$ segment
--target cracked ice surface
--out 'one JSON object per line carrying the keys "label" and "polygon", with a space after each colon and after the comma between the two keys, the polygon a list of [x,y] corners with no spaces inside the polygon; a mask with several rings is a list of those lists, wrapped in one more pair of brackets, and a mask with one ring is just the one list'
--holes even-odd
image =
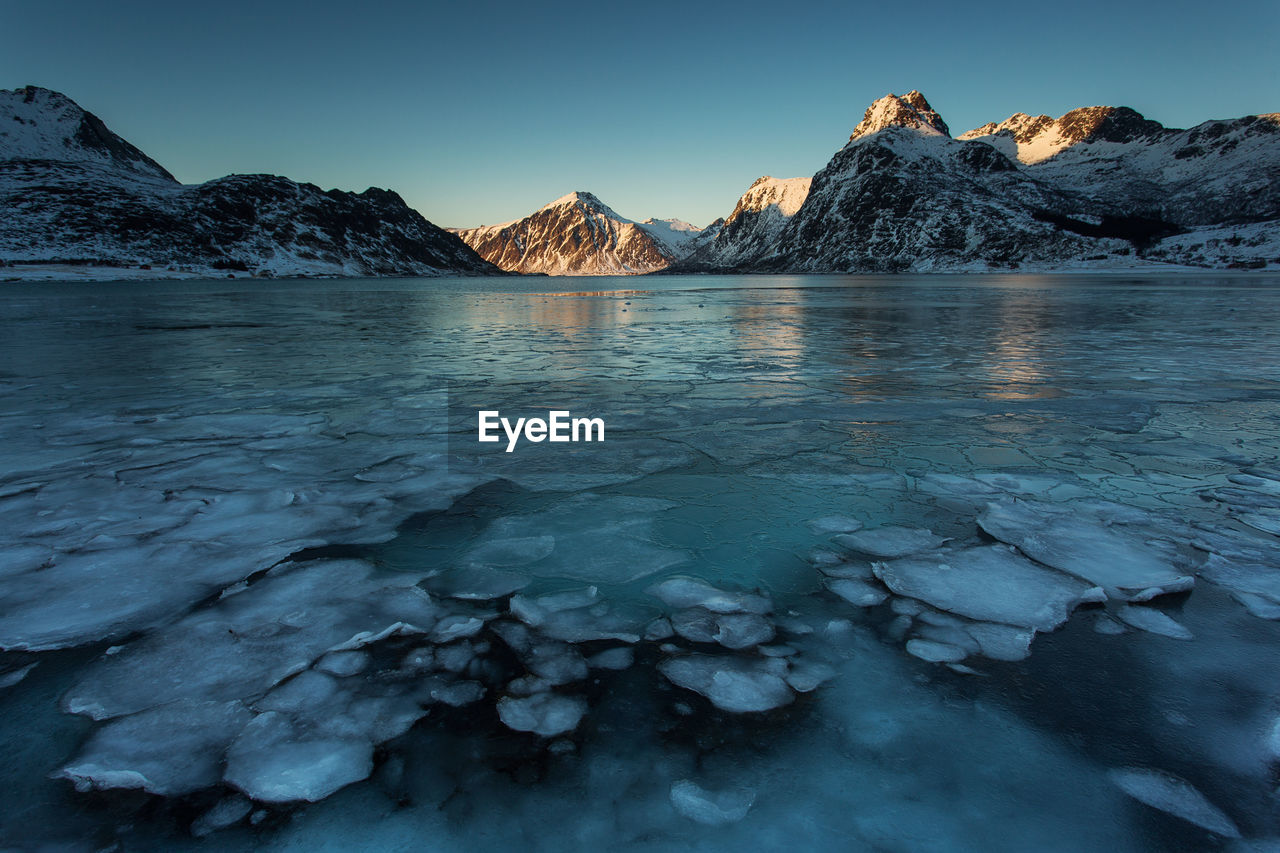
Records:
{"label": "cracked ice surface", "polygon": [[[184,849],[198,835],[203,849],[414,849],[572,849],[1201,850],[1280,837],[1273,798],[1280,726],[1280,429],[1280,295],[1248,278],[1201,281],[947,278],[943,280],[653,279],[643,293],[544,293],[547,281],[291,284],[6,290],[0,341],[0,735],[8,750],[0,837],[26,847]],[[462,461],[450,457],[458,400],[550,399],[608,419],[614,442]]]}

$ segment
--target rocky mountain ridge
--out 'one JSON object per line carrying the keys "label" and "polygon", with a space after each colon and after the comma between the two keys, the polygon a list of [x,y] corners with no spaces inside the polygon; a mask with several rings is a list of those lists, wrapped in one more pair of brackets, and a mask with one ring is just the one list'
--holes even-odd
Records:
{"label": "rocky mountain ridge", "polygon": [[272,175],[235,175],[192,186],[178,183],[168,171],[63,94],[36,87],[0,91],[0,233],[0,278],[142,278],[268,276],[378,276],[500,273],[450,233],[430,223],[393,192],[374,188],[358,193],[330,190]]}
{"label": "rocky mountain ridge", "polygon": [[1280,266],[1280,113],[1206,122],[1188,130],[1168,129],[1126,107],[1091,107],[1071,111],[1056,119],[1019,113],[952,138],[945,122],[918,91],[881,98],[868,108],[844,147],[814,176],[803,203],[768,240],[730,240],[723,228],[715,240],[721,251],[692,254],[670,267],[671,272],[871,272],[1101,269],[1180,266],[1219,268]]}
{"label": "rocky mountain ridge", "polygon": [[540,273],[552,275],[610,275],[646,273],[664,269],[682,255],[700,230],[677,220],[649,220],[641,224],[622,217],[589,192],[580,191],[570,193],[546,205],[531,215],[512,222],[454,231],[480,256],[504,270],[522,273]]}

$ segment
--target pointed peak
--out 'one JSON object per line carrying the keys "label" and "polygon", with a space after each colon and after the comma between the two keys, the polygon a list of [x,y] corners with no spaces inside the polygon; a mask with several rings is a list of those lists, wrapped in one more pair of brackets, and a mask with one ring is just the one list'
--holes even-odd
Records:
{"label": "pointed peak", "polygon": [[926,135],[950,136],[950,131],[946,124],[918,90],[913,90],[904,95],[889,94],[875,101],[867,110],[851,136],[850,141],[885,129],[892,126],[907,127],[921,132]]}
{"label": "pointed peak", "polygon": [[98,117],[82,108],[70,96],[42,87],[29,85],[18,89],[0,91],[0,160],[32,159],[71,162],[92,162],[170,181],[175,179],[156,162],[108,128]]}
{"label": "pointed peak", "polygon": [[559,198],[543,206],[540,210],[548,210],[565,207],[578,207],[603,214],[609,218],[623,222],[631,221],[619,215],[592,193],[585,191],[574,191]]}

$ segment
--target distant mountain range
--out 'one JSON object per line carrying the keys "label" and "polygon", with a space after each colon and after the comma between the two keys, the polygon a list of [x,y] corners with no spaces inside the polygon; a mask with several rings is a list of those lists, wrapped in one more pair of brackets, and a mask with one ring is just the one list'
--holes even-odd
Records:
{"label": "distant mountain range", "polygon": [[813,178],[760,178],[749,187],[728,216],[700,229],[678,220],[629,221],[589,192],[572,192],[518,221],[447,231],[428,222],[387,189],[347,193],[265,175],[233,176],[187,187],[64,95],[30,86],[0,95],[0,277],[161,277],[178,275],[353,276],[515,273],[583,275],[667,272],[861,272],[1132,269],[1177,266],[1254,269],[1280,266],[1280,113],[1206,122],[1188,130],[1168,129],[1126,107],[1088,107],[1055,118],[1022,114],[954,136],[920,92],[885,96],[870,106],[846,143]]}
{"label": "distant mountain range", "polygon": [[452,234],[428,222],[392,191],[371,188],[359,194],[322,189],[271,175],[235,175],[196,185],[181,185],[165,169],[63,94],[36,87],[0,91],[0,278],[110,278],[262,276],[384,276],[501,273]]}

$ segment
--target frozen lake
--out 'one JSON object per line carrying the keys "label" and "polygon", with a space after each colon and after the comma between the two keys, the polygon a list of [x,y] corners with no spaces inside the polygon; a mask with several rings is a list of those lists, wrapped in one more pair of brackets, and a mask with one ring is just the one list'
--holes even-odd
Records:
{"label": "frozen lake", "polygon": [[[6,285],[0,291],[0,768],[0,846],[61,849],[714,850],[770,849],[944,851],[1273,849],[1280,833],[1280,277],[976,276],[919,277],[652,277]],[[473,420],[479,407],[529,414],[541,406],[604,417],[607,441],[475,453]]]}

